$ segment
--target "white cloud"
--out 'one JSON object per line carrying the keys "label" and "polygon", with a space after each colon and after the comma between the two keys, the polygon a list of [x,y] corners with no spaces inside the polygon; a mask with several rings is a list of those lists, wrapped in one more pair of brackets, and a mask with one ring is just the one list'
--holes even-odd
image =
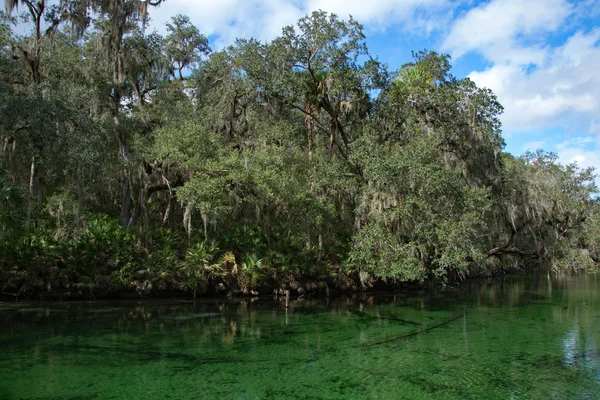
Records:
{"label": "white cloud", "polygon": [[[559,162],[564,165],[568,164],[575,163],[581,168],[593,167],[597,175],[600,171],[600,150],[588,150],[577,147],[568,147],[558,152],[559,158]],[[596,183],[600,185],[600,177],[597,177]]]}
{"label": "white cloud", "polygon": [[444,9],[450,6],[448,0],[371,0],[366,3],[365,0],[307,0],[304,8],[307,12],[320,9],[325,11],[332,12],[344,17],[350,14],[361,23],[377,25],[381,27],[387,27],[396,23],[406,23],[414,15],[417,10],[426,10],[431,14],[437,10]]}
{"label": "white cloud", "polygon": [[543,60],[545,53],[544,49],[536,45],[522,46],[517,43],[519,37],[556,30],[568,15],[572,14],[572,6],[564,0],[494,0],[471,9],[457,19],[442,46],[457,58],[470,51],[479,51],[490,60],[494,62],[515,62],[519,64],[537,63]]}
{"label": "white cloud", "polygon": [[474,71],[469,76],[479,85],[487,87],[494,91],[505,108],[505,113],[502,119],[506,131],[541,129],[559,124],[565,116],[581,116],[588,120],[587,130],[594,128],[593,119],[600,111],[600,76],[596,73],[600,62],[600,27],[588,33],[577,32],[561,46],[547,51],[548,55],[542,62],[537,63],[531,72],[527,72],[527,66],[517,63],[496,64],[482,72]]}
{"label": "white cloud", "polygon": [[563,142],[556,145],[556,149],[562,150],[570,148],[583,148],[595,142],[595,139],[591,136],[580,136],[582,137],[577,137]]}
{"label": "white cloud", "polygon": [[188,15],[193,23],[205,34],[217,36],[215,47],[220,48],[233,43],[237,37],[248,38],[252,37],[262,40],[269,40],[279,35],[284,26],[293,24],[303,16],[319,9],[337,14],[341,19],[347,19],[350,14],[361,23],[365,24],[367,30],[381,30],[398,24],[407,28],[416,29],[427,34],[439,26],[439,18],[447,18],[446,11],[452,7],[450,0],[370,0],[367,5],[364,0],[229,0],[209,1],[187,0],[170,0],[158,8],[150,11],[153,26],[160,30],[164,30],[164,24],[174,15],[179,13]]}
{"label": "white cloud", "polygon": [[558,160],[561,164],[565,165],[575,163],[581,168],[594,167],[596,174],[596,185],[600,186],[600,176],[598,175],[600,172],[600,147],[595,147],[596,139],[593,135],[583,135],[585,136],[574,137],[557,144],[554,147],[559,157]]}
{"label": "white cloud", "polygon": [[[470,9],[456,20],[442,46],[456,58],[471,52],[480,53],[492,66],[482,71],[473,71],[469,76],[480,86],[488,87],[496,93],[505,110],[501,118],[506,136],[511,140],[511,134],[519,133],[521,140],[524,134],[544,133],[550,128],[555,135],[523,144],[523,150],[533,150],[543,147],[557,151],[561,163],[566,164],[575,162],[581,167],[594,167],[600,172],[600,123],[597,118],[600,113],[600,28],[597,24],[586,30],[577,24],[580,19],[599,14],[600,2],[593,0],[574,2],[563,0],[492,0]],[[561,142],[555,142],[561,131],[566,132]]]}
{"label": "white cloud", "polygon": [[187,0],[170,0],[158,8],[150,11],[153,26],[160,30],[164,28],[165,23],[173,16],[177,14],[183,14],[189,16],[192,22],[206,35],[215,35],[217,39],[215,46],[219,48],[233,43],[236,38],[248,38],[252,37],[262,40],[271,39],[281,32],[282,27],[293,23],[304,14],[302,9],[292,2],[275,0],[229,0],[209,1]]}
{"label": "white cloud", "polygon": [[488,87],[494,91],[505,108],[505,114],[501,117],[507,137],[513,132],[539,132],[545,128],[558,126],[588,133],[598,129],[593,119],[600,113],[600,75],[596,73],[600,62],[600,28],[576,32],[554,47],[547,40],[550,34],[555,39],[566,34],[566,29],[586,13],[591,13],[598,4],[593,1],[574,3],[563,0],[493,0],[470,9],[456,20],[442,46],[456,58],[470,52],[478,52],[493,65],[482,71],[474,71],[469,75],[478,85]]}

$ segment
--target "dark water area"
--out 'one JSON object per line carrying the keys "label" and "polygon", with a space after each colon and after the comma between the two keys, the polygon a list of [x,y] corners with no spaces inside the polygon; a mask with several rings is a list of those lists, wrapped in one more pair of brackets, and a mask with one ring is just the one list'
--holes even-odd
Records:
{"label": "dark water area", "polygon": [[600,399],[600,275],[559,275],[544,273],[468,283],[456,289],[420,294],[357,295],[352,298],[294,301],[287,312],[283,304],[266,297],[256,301],[216,299],[71,302],[41,303],[0,303],[0,399],[404,399]]}

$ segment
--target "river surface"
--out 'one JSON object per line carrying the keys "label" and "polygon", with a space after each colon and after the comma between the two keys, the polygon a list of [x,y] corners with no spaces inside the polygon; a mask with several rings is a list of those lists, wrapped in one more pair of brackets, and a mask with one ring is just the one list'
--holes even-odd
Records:
{"label": "river surface", "polygon": [[467,283],[459,288],[420,294],[359,295],[339,299],[292,301],[287,313],[283,304],[265,296],[256,301],[222,299],[114,301],[41,303],[0,303],[0,399],[305,399],[599,399],[600,391],[600,275],[556,275],[546,273]]}

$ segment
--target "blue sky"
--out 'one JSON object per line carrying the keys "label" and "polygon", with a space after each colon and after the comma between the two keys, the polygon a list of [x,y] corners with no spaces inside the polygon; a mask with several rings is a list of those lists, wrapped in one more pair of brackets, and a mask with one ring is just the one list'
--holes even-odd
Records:
{"label": "blue sky", "polygon": [[370,51],[393,70],[410,60],[412,50],[430,49],[452,55],[453,74],[458,77],[468,76],[480,86],[488,87],[496,93],[505,110],[501,118],[508,151],[516,155],[539,148],[558,153],[562,163],[577,161],[581,166],[593,166],[600,169],[600,0],[491,0],[485,1],[463,0],[264,0],[169,0],[150,12],[153,26],[164,32],[164,23],[173,15],[180,13],[190,16],[193,23],[210,38],[213,48],[218,49],[233,42],[236,37],[253,37],[263,40],[271,39],[279,34],[283,26],[291,24],[304,15],[318,9],[336,13],[343,18],[351,15],[364,25]]}

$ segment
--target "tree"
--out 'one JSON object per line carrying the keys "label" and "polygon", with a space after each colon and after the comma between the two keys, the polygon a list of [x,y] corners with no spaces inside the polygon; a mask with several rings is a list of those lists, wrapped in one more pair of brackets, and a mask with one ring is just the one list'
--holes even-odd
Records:
{"label": "tree", "polygon": [[181,80],[185,80],[182,71],[187,68],[192,67],[201,60],[201,56],[209,54],[210,50],[206,36],[201,34],[198,29],[190,21],[189,17],[179,14],[171,18],[171,23],[167,23],[167,31],[169,32],[166,38],[166,53],[170,60],[172,67],[171,73],[175,79],[176,75]]}
{"label": "tree", "polygon": [[578,251],[586,242],[593,243],[581,236],[584,229],[590,229],[586,222],[593,221],[597,212],[597,202],[593,200],[593,194],[597,192],[594,172],[591,168],[579,169],[576,164],[564,166],[557,163],[557,155],[538,151],[534,153],[528,152],[518,159],[506,154],[502,180],[503,184],[497,205],[498,225],[494,230],[496,242],[503,243],[489,251],[488,257],[503,259],[507,257],[516,257],[517,262],[523,259],[547,261],[556,266],[580,259],[579,255],[574,256],[570,249]]}
{"label": "tree", "polygon": [[502,109],[489,91],[478,89],[470,80],[457,80],[450,75],[449,56],[426,52],[414,53],[415,62],[404,65],[388,89],[381,92],[378,103],[361,136],[354,145],[350,160],[362,170],[365,182],[357,199],[356,230],[350,255],[350,266],[384,278],[419,279],[434,276],[443,277],[450,273],[464,276],[473,265],[473,260],[485,260],[488,243],[484,238],[487,220],[492,209],[491,190],[498,184],[501,165],[499,159],[502,146],[497,115]]}
{"label": "tree", "polygon": [[127,73],[127,60],[123,45],[127,34],[131,31],[133,25],[141,21],[145,25],[147,14],[148,6],[159,6],[164,0],[148,1],[126,0],[88,0],[82,3],[103,18],[99,26],[101,33],[102,46],[105,52],[107,62],[112,71],[111,94],[113,105],[113,123],[114,133],[119,146],[119,155],[123,163],[122,193],[121,202],[121,223],[123,227],[129,226],[131,217],[131,180],[129,166],[130,159],[128,138],[121,124],[121,115],[122,101],[125,89]]}
{"label": "tree", "polygon": [[65,0],[53,5],[41,0],[8,1],[8,11],[23,5],[33,31],[21,37],[9,31],[14,18],[0,15],[0,290],[4,293],[55,296],[76,290],[84,297],[116,291],[190,290],[196,295],[203,290],[252,292],[263,287],[309,291],[330,287],[366,289],[379,279],[390,282],[456,279],[539,265],[562,269],[595,269],[600,259],[600,214],[594,170],[559,164],[555,155],[541,151],[517,157],[504,153],[499,116],[503,109],[492,92],[451,74],[450,56],[426,51],[413,53],[413,61],[391,74],[367,53],[361,24],[319,11],[307,16],[269,43],[243,38],[221,51],[209,53],[207,38],[184,16],[177,16],[168,24],[166,37],[145,28],[149,3],[131,0]]}
{"label": "tree", "polygon": [[[382,87],[385,74],[378,62],[370,58],[365,43],[361,25],[352,18],[347,21],[338,20],[337,15],[315,10],[311,15],[301,18],[298,22],[298,30],[292,26],[285,27],[281,36],[277,38],[268,46],[263,49],[265,62],[260,77],[255,77],[268,94],[280,100],[287,106],[303,114],[307,119],[309,149],[311,153],[314,140],[312,131],[314,126],[325,133],[327,140],[327,151],[331,157],[335,147],[343,157],[347,157],[349,144],[353,137],[346,131],[356,126],[369,110],[369,91]],[[365,58],[369,60],[361,64],[360,60]]]}
{"label": "tree", "polygon": [[[61,22],[60,18],[54,18],[55,13],[45,13],[47,6],[47,0],[32,1],[28,0],[5,0],[5,8],[9,16],[20,4],[27,6],[28,13],[24,15],[26,21],[32,22],[33,26],[31,35],[23,38],[23,40],[12,42],[15,52],[14,56],[21,60],[23,67],[23,73],[20,84],[28,87],[21,94],[28,93],[29,101],[34,101],[31,96],[38,96],[40,102],[45,103],[44,92],[41,88],[42,78],[40,55],[43,47],[48,41],[57,25]],[[35,199],[38,198],[38,208],[40,203],[38,185],[39,165],[38,161],[42,151],[40,144],[43,134],[41,130],[47,121],[42,122],[39,126],[32,125],[30,116],[19,113],[21,117],[18,121],[14,120],[12,131],[27,131],[34,140],[29,141],[29,187],[27,221],[27,225],[30,226],[32,217]],[[49,23],[49,27],[44,31],[42,27],[44,20]],[[18,140],[13,136],[12,141]],[[36,109],[42,109],[41,105]],[[37,128],[36,132],[31,130]]]}
{"label": "tree", "polygon": [[504,111],[494,94],[488,89],[480,89],[468,78],[458,80],[450,74],[450,56],[424,51],[413,54],[415,61],[404,65],[393,83],[389,94],[391,101],[406,109],[410,115],[404,115],[402,123],[407,127],[416,123],[418,128],[411,131],[417,134],[422,131],[438,140],[447,165],[460,168],[467,182],[472,185],[483,186],[494,186],[498,184],[501,154],[504,144],[501,134],[501,127],[498,116]]}

